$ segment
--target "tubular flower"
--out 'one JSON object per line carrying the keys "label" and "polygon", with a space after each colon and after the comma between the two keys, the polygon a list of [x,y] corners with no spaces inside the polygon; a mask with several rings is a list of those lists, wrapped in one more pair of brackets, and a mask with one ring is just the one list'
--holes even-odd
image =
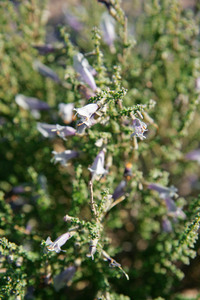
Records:
{"label": "tubular flower", "polygon": [[71,238],[71,234],[67,232],[68,233],[63,234],[57,238],[54,242],[52,242],[50,237],[47,238],[46,243],[47,249],[50,251],[55,251],[56,253],[60,253],[61,251],[66,252],[59,247],[63,246],[66,243],[69,238]]}
{"label": "tubular flower", "polygon": [[56,51],[61,49],[61,46],[54,46],[50,44],[46,44],[42,45],[32,45],[32,47],[36,49],[39,53],[41,55],[48,55],[46,54],[52,53]]}
{"label": "tubular flower", "polygon": [[47,77],[58,83],[61,83],[61,81],[57,74],[50,68],[40,62],[41,61],[36,60],[33,64],[34,69],[39,72],[42,76]]}
{"label": "tubular flower", "polygon": [[161,185],[152,183],[148,185],[148,187],[149,189],[157,191],[160,195],[160,197],[164,199],[168,197],[172,197],[176,195],[177,189],[176,187],[172,186],[168,188],[169,187],[164,187]]}
{"label": "tubular flower", "polygon": [[127,184],[128,183],[124,180],[122,180],[119,184],[114,191],[114,192],[112,196],[112,197],[114,200],[114,201],[121,197],[125,194],[125,188]]}
{"label": "tubular flower", "polygon": [[75,135],[76,131],[73,127],[67,126],[62,126],[58,124],[54,125],[52,124],[42,123],[38,122],[37,124],[37,128],[38,130],[44,137],[49,138],[53,138],[57,136],[61,137],[61,138],[65,139],[65,137],[70,136],[71,136]]}
{"label": "tubular flower", "polygon": [[172,198],[173,196],[177,196],[176,191],[177,193],[177,189],[174,187],[173,186],[169,188],[161,186],[162,185],[154,184],[153,183],[148,185],[148,188],[156,191],[160,194],[160,198],[163,199],[164,199],[165,203],[166,206],[168,211],[168,215],[174,218],[174,222],[175,220],[176,222],[177,218],[185,219],[185,214],[180,207],[177,207],[173,199]]}
{"label": "tubular flower", "polygon": [[170,220],[166,217],[164,219],[163,217],[162,224],[162,228],[164,232],[168,232],[166,233],[172,232],[172,225]]}
{"label": "tubular flower", "polygon": [[132,123],[133,132],[132,136],[134,136],[138,137],[142,140],[146,138],[144,135],[143,135],[146,130],[147,132],[147,125],[143,122],[137,118],[135,118]]}
{"label": "tubular flower", "polygon": [[28,97],[21,94],[17,94],[15,98],[15,102],[21,107],[26,110],[30,110],[33,116],[37,119],[40,117],[40,111],[48,110],[50,109],[49,105],[45,102],[33,97]]}
{"label": "tubular flower", "polygon": [[17,94],[19,95],[16,95],[15,100],[18,105],[24,109],[29,110],[48,110],[50,109],[49,105],[45,102],[33,97],[28,97],[21,94]]}
{"label": "tubular flower", "polygon": [[89,104],[81,108],[74,109],[77,113],[80,118],[80,123],[77,125],[79,126],[83,124],[84,124],[88,127],[90,127],[95,124],[94,117],[94,116],[99,107],[98,106],[97,104]]}
{"label": "tubular flower", "polygon": [[67,7],[66,9],[63,9],[65,20],[66,22],[73,30],[78,32],[82,30],[83,28],[83,24],[78,20],[76,16],[73,15],[67,11]]}
{"label": "tubular flower", "polygon": [[94,178],[98,175],[103,175],[107,173],[108,171],[104,169],[104,166],[105,154],[103,150],[99,152],[99,153],[96,157],[91,167],[87,169],[91,172],[92,176],[92,179],[96,179]]}
{"label": "tubular flower", "polygon": [[200,149],[195,149],[197,150],[194,150],[190,152],[187,154],[186,153],[186,158],[190,160],[197,161],[200,165]]}
{"label": "tubular flower", "polygon": [[55,163],[59,162],[62,166],[66,166],[69,159],[70,159],[74,158],[78,156],[78,152],[76,151],[70,150],[66,150],[62,152],[51,151],[54,156],[51,161]]}
{"label": "tubular flower", "polygon": [[74,70],[75,68],[76,72],[80,74],[82,80],[86,83],[91,87],[94,92],[97,88],[94,78],[94,76],[96,73],[96,72],[89,64],[87,60],[88,59],[85,59],[82,53],[77,53],[79,54],[74,55],[73,60]]}
{"label": "tubular flower", "polygon": [[104,42],[109,46],[113,46],[113,43],[116,37],[115,30],[115,21],[113,17],[107,12],[103,13],[101,20],[100,26],[102,31],[103,37]]}

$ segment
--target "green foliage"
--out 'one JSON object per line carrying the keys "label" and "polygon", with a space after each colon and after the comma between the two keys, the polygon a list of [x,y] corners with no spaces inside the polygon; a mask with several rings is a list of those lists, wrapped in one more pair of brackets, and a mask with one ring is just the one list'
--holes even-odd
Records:
{"label": "green foliage", "polygon": [[[106,1],[81,1],[77,6],[72,3],[64,11],[76,19],[71,24],[63,12],[57,19],[47,18],[50,2],[36,0],[24,1],[1,1],[0,8],[1,17],[0,52],[1,63],[0,84],[0,149],[1,161],[0,190],[0,245],[1,261],[0,298],[5,299],[103,299],[111,300],[146,299],[190,299],[185,296],[184,275],[188,287],[195,288],[198,295],[198,286],[192,282],[198,275],[192,268],[199,246],[198,234],[200,221],[199,166],[185,157],[188,152],[197,148],[200,136],[199,119],[199,104],[200,94],[197,80],[200,76],[199,3],[192,9],[184,9],[178,1],[172,0],[135,2],[114,0]],[[95,119],[82,117],[78,111],[69,124],[63,119],[58,107],[60,103],[73,103],[76,109],[95,103],[98,108],[93,115]],[[92,89],[79,70],[75,68],[74,58],[80,51],[96,71],[94,79],[98,88]],[[38,119],[33,109],[28,109],[17,104],[15,98],[19,94],[40,99],[50,106],[49,110],[41,111]],[[62,128],[50,131],[55,137],[45,137],[37,130],[38,122],[71,126],[76,129],[76,134],[62,139]],[[106,44],[100,24],[102,15],[106,11],[115,21],[116,37],[112,45]],[[66,165],[52,163],[52,151],[61,152],[65,150],[78,151],[77,156],[69,160]],[[95,177],[89,169],[95,168],[94,160],[100,155],[105,156],[105,173]],[[38,61],[52,70],[49,75],[36,68]],[[168,189],[164,193],[148,188],[153,183]],[[53,50],[43,54],[39,47],[51,44]],[[96,122],[87,126],[83,133],[78,132],[82,125],[90,121]],[[68,232],[70,236],[66,243],[61,243],[62,235]],[[139,120],[140,134],[134,133],[136,120]],[[188,275],[185,265],[190,265],[192,274]],[[63,286],[60,276],[66,271]],[[58,244],[65,253],[56,251]],[[115,198],[116,187],[122,187]],[[178,191],[172,193],[172,186],[178,187]],[[58,243],[48,242],[47,237]]]}

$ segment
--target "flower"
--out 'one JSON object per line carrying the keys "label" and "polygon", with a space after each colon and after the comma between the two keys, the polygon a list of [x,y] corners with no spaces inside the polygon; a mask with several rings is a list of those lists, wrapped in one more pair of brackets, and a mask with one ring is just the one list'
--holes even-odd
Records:
{"label": "flower", "polygon": [[72,122],[73,120],[73,115],[74,103],[67,103],[69,104],[60,103],[58,107],[59,107],[59,113],[64,122],[64,123],[68,124]]}
{"label": "flower", "polygon": [[82,30],[83,28],[83,24],[78,20],[76,16],[75,16],[70,13],[69,12],[68,10],[70,9],[66,8],[64,9],[63,10],[66,23],[73,29],[73,30],[78,32]]}
{"label": "flower", "polygon": [[81,108],[74,109],[77,113],[80,118],[80,122],[78,126],[84,124],[88,127],[93,126],[95,122],[94,120],[94,116],[99,107],[98,106],[97,104],[89,104]]}
{"label": "flower", "polygon": [[170,220],[166,217],[164,219],[163,217],[162,224],[162,228],[164,232],[168,232],[166,233],[172,232],[172,225]]}
{"label": "flower", "polygon": [[133,136],[139,137],[142,140],[146,138],[144,135],[143,135],[146,130],[147,132],[147,125],[143,122],[137,118],[135,118],[132,123],[132,126],[134,131],[132,135]]}
{"label": "flower", "polygon": [[102,31],[103,37],[104,42],[109,46],[113,46],[113,43],[116,37],[115,30],[115,21],[113,17],[107,12],[105,12],[102,14],[100,26]]}
{"label": "flower", "polygon": [[195,87],[196,85],[196,91],[199,92],[200,92],[200,78],[199,76],[196,80]]}
{"label": "flower", "polygon": [[104,169],[104,166],[105,154],[103,150],[101,151],[100,151],[98,155],[96,157],[91,167],[87,169],[92,173],[92,178],[93,180],[96,176],[97,175],[103,175],[107,173],[108,171]]}
{"label": "flower", "polygon": [[190,152],[187,154],[186,153],[186,158],[190,160],[197,161],[200,165],[200,149],[195,149],[197,150],[194,150]]}
{"label": "flower", "polygon": [[115,200],[113,201],[117,200],[117,199],[122,197],[125,193],[125,192],[124,190],[127,184],[128,183],[124,180],[122,180],[119,184],[114,191],[113,196],[112,194],[112,198]]}
{"label": "flower", "polygon": [[148,188],[156,191],[160,194],[160,198],[164,200],[168,211],[168,215],[174,218],[174,222],[175,220],[176,222],[177,218],[185,219],[185,214],[180,207],[177,207],[174,201],[171,197],[176,196],[177,196],[176,191],[177,193],[177,189],[173,186],[169,187],[171,188],[161,186],[161,185],[156,184],[152,183],[148,185]]}
{"label": "flower", "polygon": [[32,47],[36,49],[39,53],[41,55],[45,55],[56,51],[57,50],[61,49],[61,46],[54,46],[50,44],[45,44],[43,45],[33,45]]}
{"label": "flower", "polygon": [[57,135],[64,139],[65,139],[66,136],[71,136],[75,135],[76,131],[73,127],[67,126],[62,126],[57,124],[55,125],[51,124],[43,123],[38,122],[37,124],[37,128],[38,130],[44,137],[49,138],[53,138],[57,136]]}
{"label": "flower", "polygon": [[96,72],[89,64],[87,60],[88,59],[85,59],[82,53],[77,53],[79,54],[74,55],[73,60],[74,70],[75,68],[76,72],[80,74],[82,80],[86,83],[95,91],[97,88],[95,81],[93,76],[97,73]]}
{"label": "flower", "polygon": [[74,275],[76,271],[76,267],[74,266],[70,266],[72,267],[69,267],[56,276],[54,278],[54,287],[56,291],[58,291],[64,287],[72,278]]}
{"label": "flower", "polygon": [[49,105],[45,102],[33,97],[28,97],[21,94],[17,94],[15,98],[15,102],[21,107],[26,110],[30,110],[33,116],[37,119],[41,116],[40,115],[39,111],[45,110],[49,110],[50,109]]}
{"label": "flower", "polygon": [[52,162],[56,163],[59,162],[60,162],[61,165],[66,166],[69,159],[71,159],[78,156],[78,152],[76,151],[70,150],[66,150],[62,152],[51,151],[53,152],[51,153],[55,156],[52,158]]}
{"label": "flower", "polygon": [[54,81],[58,83],[61,83],[61,81],[57,74],[50,68],[40,62],[41,61],[36,60],[35,62],[34,60],[33,66],[36,71],[37,71],[42,75],[46,77],[48,77]]}
{"label": "flower", "polygon": [[70,239],[72,235],[71,234],[67,232],[68,233],[63,234],[57,238],[54,242],[52,242],[50,237],[47,238],[46,243],[47,249],[50,251],[55,251],[56,253],[60,253],[61,251],[66,252],[59,247],[63,246],[66,243],[68,239]]}
{"label": "flower", "polygon": [[48,110],[50,109],[49,105],[45,102],[33,97],[28,97],[21,94],[17,94],[15,98],[16,103],[21,107],[24,109],[29,110],[27,109],[34,110]]}
{"label": "flower", "polygon": [[149,189],[157,191],[159,193],[161,198],[164,199],[168,197],[172,197],[177,195],[176,192],[177,192],[177,188],[173,186],[172,186],[168,188],[169,187],[164,187],[161,185],[152,183],[148,185],[148,187]]}
{"label": "flower", "polygon": [[169,215],[170,215],[174,218],[175,222],[177,218],[185,219],[186,215],[185,214],[180,207],[177,207],[174,201],[174,200],[169,197],[165,199],[165,201],[168,211]]}

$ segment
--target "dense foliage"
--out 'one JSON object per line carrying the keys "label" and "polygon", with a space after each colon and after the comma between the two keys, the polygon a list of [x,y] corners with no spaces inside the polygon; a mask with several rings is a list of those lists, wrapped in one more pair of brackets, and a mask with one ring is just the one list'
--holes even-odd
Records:
{"label": "dense foliage", "polygon": [[[146,299],[198,299],[199,267],[198,251],[199,245],[198,235],[200,218],[199,175],[200,152],[199,148],[200,130],[199,102],[200,98],[200,42],[199,25],[200,7],[198,3],[190,9],[184,9],[178,0],[121,1],[117,0],[83,1],[64,6],[58,17],[49,12],[49,2],[36,0],[24,1],[0,1],[1,20],[0,49],[1,66],[0,79],[0,148],[1,164],[0,187],[0,248],[1,256],[0,299],[133,299],[137,300]],[[193,296],[187,297],[185,289],[193,289]]]}

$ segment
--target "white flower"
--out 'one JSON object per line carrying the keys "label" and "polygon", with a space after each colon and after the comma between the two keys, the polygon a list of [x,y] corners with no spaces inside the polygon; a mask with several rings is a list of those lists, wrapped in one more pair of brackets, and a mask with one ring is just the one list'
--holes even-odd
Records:
{"label": "white flower", "polygon": [[79,126],[84,123],[86,125],[89,127],[93,125],[94,123],[94,115],[98,109],[99,108],[97,104],[89,104],[81,108],[74,109],[77,113],[80,118],[80,122],[81,124]]}
{"label": "white flower", "polygon": [[47,249],[50,251],[55,251],[57,253],[61,252],[59,251],[63,251],[66,252],[59,247],[63,246],[66,243],[69,238],[71,238],[71,234],[67,232],[68,233],[63,234],[57,238],[54,242],[52,242],[50,237],[47,238],[46,243]]}
{"label": "white flower", "polygon": [[103,175],[107,173],[108,171],[104,169],[104,166],[105,154],[103,150],[101,151],[100,151],[98,155],[96,157],[91,167],[87,169],[92,173],[92,178],[93,180],[96,176],[97,175]]}
{"label": "white flower", "polygon": [[76,151],[70,150],[66,150],[62,152],[51,151],[53,152],[51,153],[55,156],[52,158],[52,162],[57,163],[58,161],[61,165],[66,166],[69,159],[71,159],[78,156],[78,152]]}
{"label": "white flower", "polygon": [[94,76],[96,71],[90,66],[87,60],[88,59],[85,59],[82,53],[77,53],[79,54],[74,55],[73,60],[74,70],[75,68],[76,72],[80,74],[82,80],[86,83],[95,91],[97,88],[95,81],[93,76]]}

